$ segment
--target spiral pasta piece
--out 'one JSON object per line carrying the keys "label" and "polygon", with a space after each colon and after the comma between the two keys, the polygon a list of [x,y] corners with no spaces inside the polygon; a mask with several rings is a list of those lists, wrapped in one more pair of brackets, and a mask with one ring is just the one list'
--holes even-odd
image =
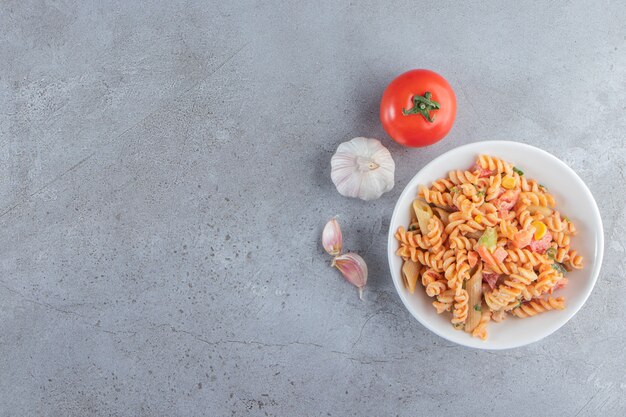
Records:
{"label": "spiral pasta piece", "polygon": [[492,292],[493,294],[492,302],[497,299],[496,305],[506,310],[512,309],[517,304],[516,302],[523,294],[527,287],[532,281],[518,274],[512,274],[509,278],[504,281],[496,291]]}
{"label": "spiral pasta piece", "polygon": [[448,289],[447,285],[447,281],[443,280],[438,280],[428,284],[428,286],[426,286],[426,294],[430,297],[434,297],[440,294],[446,290],[447,289]]}
{"label": "spiral pasta piece", "polygon": [[580,255],[578,255],[576,250],[570,250],[568,253],[568,258],[567,263],[571,268],[576,269],[582,269],[583,267],[583,257]]}
{"label": "spiral pasta piece", "polygon": [[448,289],[436,296],[437,301],[433,302],[433,306],[437,309],[438,313],[440,314],[445,311],[451,311],[454,301],[455,291],[451,289]]}
{"label": "spiral pasta piece", "polygon": [[[474,207],[480,205],[482,205],[485,200],[484,191],[479,191],[475,184],[464,183],[466,184],[461,184],[457,186],[457,192],[459,189],[461,193],[474,203]],[[454,195],[453,197],[453,203],[454,201]]]}
{"label": "spiral pasta piece", "polygon": [[424,199],[428,203],[433,204],[442,208],[447,208],[453,206],[452,197],[450,193],[444,193],[437,191],[432,191],[425,187],[420,187],[419,191],[418,196]]}
{"label": "spiral pasta piece", "polygon": [[496,311],[500,310],[507,306],[510,303],[515,300],[515,297],[511,297],[509,298],[505,295],[501,295],[497,289],[484,293],[484,300],[491,310]]}
{"label": "spiral pasta piece", "polygon": [[563,297],[552,298],[554,297],[549,297],[546,299],[535,299],[525,303],[522,303],[519,307],[512,310],[512,314],[520,318],[525,318],[533,316],[540,313],[556,309],[561,310],[565,308],[565,302]]}
{"label": "spiral pasta piece", "polygon": [[453,250],[446,250],[443,255],[442,267],[444,271],[444,277],[446,278],[449,288],[453,289],[457,289],[461,284],[459,276],[457,273],[456,262],[456,252]]}
{"label": "spiral pasta piece", "polygon": [[533,221],[535,220],[530,213],[526,205],[520,205],[516,210],[516,217],[522,229],[527,230],[529,229]]}
{"label": "spiral pasta piece", "polygon": [[444,234],[444,226],[441,220],[434,215],[429,221],[428,225],[429,231],[426,238],[431,249],[435,254],[443,249],[443,243],[446,237]]}
{"label": "spiral pasta piece", "polygon": [[489,187],[487,188],[485,200],[488,201],[495,200],[500,195],[501,189],[500,190],[501,184],[501,179],[502,179],[500,174],[490,177]]}
{"label": "spiral pasta piece", "polygon": [[485,202],[484,204],[477,208],[479,209],[480,214],[493,214],[497,216],[499,214],[499,210],[498,209],[493,203],[489,203]]}
{"label": "spiral pasta piece", "polygon": [[492,312],[486,308],[484,308],[481,314],[481,317],[479,323],[476,327],[472,332],[472,336],[480,338],[482,340],[487,340],[487,325],[491,319]]}
{"label": "spiral pasta piece", "polygon": [[543,221],[549,217],[550,216],[546,217],[543,212],[538,212],[538,211],[533,213],[530,209],[530,206],[529,208],[529,212],[530,210],[533,219],[537,221]]}
{"label": "spiral pasta piece", "polygon": [[450,311],[451,307],[452,307],[452,303],[444,303],[439,301],[435,301],[431,304],[435,307],[438,314],[441,314],[446,311]]}
{"label": "spiral pasta piece", "polygon": [[475,221],[477,217],[481,220],[480,221],[479,223],[485,226],[490,227],[498,226],[501,221],[501,220],[496,213],[488,213],[486,214],[477,214],[474,218]]}
{"label": "spiral pasta piece", "polygon": [[396,251],[396,255],[401,257],[404,261],[411,258],[411,246],[402,243]]}
{"label": "spiral pasta piece", "polygon": [[466,183],[475,184],[477,180],[477,176],[469,171],[454,170],[449,172],[448,179],[454,184],[462,184]]}
{"label": "spiral pasta piece", "polygon": [[504,321],[506,317],[506,311],[504,310],[500,310],[498,311],[492,311],[491,314],[491,319],[495,322],[499,322],[497,323]]}
{"label": "spiral pasta piece", "polygon": [[562,221],[560,213],[556,212],[555,211],[552,215],[544,219],[544,222],[549,230],[553,232],[562,232],[565,226],[565,223]]}
{"label": "spiral pasta piece", "polygon": [[558,247],[565,247],[570,245],[570,236],[567,234],[563,232],[557,232],[553,233],[553,241],[557,243]]}
{"label": "spiral pasta piece", "polygon": [[452,289],[448,289],[437,296],[437,301],[448,304],[450,304],[454,303],[455,291]]}
{"label": "spiral pasta piece", "polygon": [[489,264],[490,269],[495,273],[509,275],[517,273],[520,269],[529,266],[525,264],[519,265],[514,262],[505,261],[507,262]]}
{"label": "spiral pasta piece", "polygon": [[[536,292],[533,282],[538,278],[537,274],[533,271],[532,266],[528,265],[530,269],[519,268],[518,273],[510,275],[509,279],[505,280],[504,284],[510,287],[514,287],[517,290],[521,291],[521,296],[525,299],[529,299],[533,297]],[[517,306],[517,303],[511,302],[504,310],[508,310]]]}
{"label": "spiral pasta piece", "polygon": [[458,291],[454,298],[454,304],[453,317],[451,321],[454,324],[459,324],[464,322],[467,318],[468,312],[469,311],[468,300],[469,298],[467,290],[462,289]]}
{"label": "spiral pasta piece", "polygon": [[457,185],[457,190],[461,190],[459,191],[464,195],[468,197],[471,197],[477,194],[478,194],[478,190],[474,184],[466,183],[461,184]]}
{"label": "spiral pasta piece", "polygon": [[448,215],[448,223],[445,227],[444,231],[449,237],[452,232],[455,229],[466,221],[461,212],[455,212]]}
{"label": "spiral pasta piece", "polygon": [[544,293],[556,285],[557,281],[562,278],[562,275],[555,270],[551,265],[544,265],[546,264],[540,266],[540,272],[538,277],[534,288],[540,293]]}
{"label": "spiral pasta piece", "polygon": [[410,259],[415,262],[418,262],[423,265],[427,266],[431,268],[437,272],[443,272],[442,262],[441,257],[442,252],[439,254],[435,254],[402,244],[396,253],[396,254],[404,258]]}
{"label": "spiral pasta piece", "polygon": [[456,273],[458,278],[461,282],[465,280],[469,279],[470,266],[468,260],[468,254],[467,250],[459,250],[456,255]]}
{"label": "spiral pasta piece", "polygon": [[555,201],[553,196],[547,193],[537,192],[521,192],[519,199],[527,205],[531,205],[547,207],[555,207]]}
{"label": "spiral pasta piece", "polygon": [[569,260],[569,255],[570,247],[568,246],[564,246],[566,247],[562,247],[556,248],[555,261],[561,263],[563,263]]}
{"label": "spiral pasta piece", "polygon": [[434,181],[431,185],[431,190],[441,192],[445,192],[449,190],[455,186],[455,183],[445,178],[444,178]]}
{"label": "spiral pasta piece", "polygon": [[568,234],[573,235],[575,235],[577,232],[576,226],[571,222],[567,220],[566,220],[562,223],[564,223],[563,231]]}
{"label": "spiral pasta piece", "polygon": [[481,224],[476,222],[476,221],[472,219],[460,224],[455,228],[458,229],[458,233],[464,234],[465,235],[469,233],[474,233],[479,231],[483,231],[485,230],[485,226]]}
{"label": "spiral pasta piece", "polygon": [[441,274],[440,274],[431,268],[426,268],[422,274],[421,277],[421,281],[423,286],[426,287],[430,284],[441,279],[442,278]]}
{"label": "spiral pasta piece", "polygon": [[527,301],[532,299],[541,297],[542,295],[550,289],[546,287],[543,291],[542,289],[541,291],[537,289],[537,284],[536,282],[526,286],[525,290],[522,291],[522,295],[523,299]]}
{"label": "spiral pasta piece", "polygon": [[512,240],[515,238],[515,234],[519,232],[518,231],[517,228],[513,225],[511,221],[503,220],[500,223],[499,233],[503,236],[505,236],[507,239]]}
{"label": "spiral pasta piece", "polygon": [[538,184],[535,180],[528,180],[524,175],[520,175],[514,171],[513,176],[516,180],[516,184],[519,184],[519,188],[523,191],[528,192],[541,192],[540,188]]}
{"label": "spiral pasta piece", "polygon": [[472,213],[475,206],[471,198],[469,198],[463,194],[457,193],[452,196],[452,204],[458,208],[464,218],[470,218]]}
{"label": "spiral pasta piece", "polygon": [[406,231],[403,227],[399,227],[396,232],[395,237],[400,244],[404,244],[411,247],[418,247],[426,250],[430,248],[430,245],[428,241],[422,237],[422,235],[415,231]]}
{"label": "spiral pasta piece", "polygon": [[538,279],[538,275],[530,264],[527,264],[523,267],[519,267],[514,273],[510,274],[510,279],[514,279],[527,285],[534,281]]}
{"label": "spiral pasta piece", "polygon": [[473,195],[472,194],[471,200],[475,208],[481,205],[485,202],[485,198],[484,191],[480,191]]}
{"label": "spiral pasta piece", "polygon": [[511,164],[498,158],[493,157],[486,155],[479,155],[477,163],[481,168],[486,169],[493,171],[497,174],[504,173],[509,175],[513,173],[513,168]]}
{"label": "spiral pasta piece", "polygon": [[453,236],[449,237],[450,248],[457,249],[471,250],[476,243],[476,239],[467,238],[467,237],[457,233]]}
{"label": "spiral pasta piece", "polygon": [[553,262],[544,255],[539,254],[531,251],[527,249],[506,249],[508,255],[507,259],[512,262],[526,264],[530,263],[533,267],[542,264],[550,264]]}

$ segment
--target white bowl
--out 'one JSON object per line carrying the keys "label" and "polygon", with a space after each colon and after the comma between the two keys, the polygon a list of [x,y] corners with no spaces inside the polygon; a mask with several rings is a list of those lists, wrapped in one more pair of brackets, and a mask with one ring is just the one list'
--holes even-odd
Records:
{"label": "white bowl", "polygon": [[[465,145],[451,150],[433,160],[418,172],[407,185],[396,204],[391,220],[388,238],[388,259],[395,287],[404,305],[419,322],[434,333],[450,341],[469,347],[484,349],[505,349],[517,347],[535,342],[551,334],[562,326],[579,311],[592,291],[600,271],[604,249],[603,226],[597,205],[591,193],[579,176],[562,161],[545,151],[522,143],[503,141],[487,141]],[[511,162],[524,171],[525,176],[536,180],[545,186],[556,199],[556,208],[576,225],[578,233],[571,241],[571,247],[579,252],[584,258],[584,269],[567,273],[568,285],[554,294],[566,296],[566,310],[543,313],[531,318],[519,319],[510,316],[502,323],[488,323],[488,339],[484,341],[472,337],[468,333],[454,329],[449,321],[449,313],[438,315],[420,284],[413,295],[402,285],[401,272],[402,259],[395,254],[398,247],[394,234],[399,226],[408,226],[412,200],[416,197],[419,185],[429,185],[433,181],[446,175],[450,170],[468,168],[473,165],[478,154],[489,154]]]}

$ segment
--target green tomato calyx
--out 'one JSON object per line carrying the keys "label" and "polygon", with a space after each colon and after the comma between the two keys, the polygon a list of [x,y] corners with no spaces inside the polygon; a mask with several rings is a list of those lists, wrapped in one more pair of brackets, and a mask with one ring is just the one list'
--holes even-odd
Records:
{"label": "green tomato calyx", "polygon": [[421,114],[426,120],[430,122],[434,122],[435,116],[430,114],[431,111],[440,109],[440,104],[437,102],[431,99],[432,95],[431,92],[426,91],[423,97],[417,94],[412,97],[413,107],[409,109],[402,109],[402,113],[406,116],[414,114]]}

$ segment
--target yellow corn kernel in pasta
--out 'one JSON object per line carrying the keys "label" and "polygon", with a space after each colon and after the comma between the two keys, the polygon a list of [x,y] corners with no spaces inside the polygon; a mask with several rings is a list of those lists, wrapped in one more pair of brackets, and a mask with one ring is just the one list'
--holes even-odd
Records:
{"label": "yellow corn kernel in pasta", "polygon": [[515,178],[510,176],[506,176],[502,179],[501,184],[503,188],[511,190],[512,189],[515,187]]}
{"label": "yellow corn kernel in pasta", "polygon": [[483,220],[483,216],[480,214],[479,214],[474,217],[474,219],[475,221],[480,224]]}
{"label": "yellow corn kernel in pasta", "polygon": [[547,227],[544,222],[538,221],[534,221],[530,224],[535,228],[535,231],[534,236],[535,240],[539,240],[543,238],[546,233],[547,229]]}

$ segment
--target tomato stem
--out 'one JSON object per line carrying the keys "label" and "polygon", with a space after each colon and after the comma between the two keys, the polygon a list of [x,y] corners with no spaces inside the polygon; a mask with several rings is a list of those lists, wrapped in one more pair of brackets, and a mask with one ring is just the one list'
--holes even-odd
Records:
{"label": "tomato stem", "polygon": [[435,119],[435,115],[430,116],[430,111],[440,109],[439,103],[433,100],[431,100],[432,94],[428,91],[422,96],[416,94],[412,97],[413,107],[409,109],[402,109],[403,114],[406,116],[414,114],[420,114],[427,120],[432,123]]}

